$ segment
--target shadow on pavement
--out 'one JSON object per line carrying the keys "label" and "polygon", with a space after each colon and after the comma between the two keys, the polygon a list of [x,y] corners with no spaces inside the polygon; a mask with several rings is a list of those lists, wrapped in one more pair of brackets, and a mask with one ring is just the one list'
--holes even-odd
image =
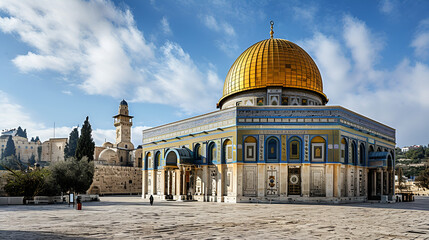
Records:
{"label": "shadow on pavement", "polygon": [[54,233],[46,232],[26,231],[20,231],[4,230],[0,230],[0,239],[67,239],[96,239],[94,238],[89,238],[73,236],[61,235]]}

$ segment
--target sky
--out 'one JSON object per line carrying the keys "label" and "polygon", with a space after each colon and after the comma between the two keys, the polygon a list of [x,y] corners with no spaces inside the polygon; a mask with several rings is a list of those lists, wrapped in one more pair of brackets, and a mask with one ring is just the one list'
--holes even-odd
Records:
{"label": "sky", "polygon": [[229,69],[237,57],[254,43],[269,38],[270,20],[274,20],[274,37],[289,40],[298,44],[313,57],[322,75],[325,93],[329,99],[328,105],[339,105],[366,116],[396,129],[397,145],[401,147],[417,144],[427,145],[429,141],[429,25],[429,2],[424,0],[340,1],[228,1],[224,0],[132,1],[72,0],[65,1],[43,0],[0,0],[0,129],[26,127],[29,138],[39,136],[43,142],[52,137],[68,137],[73,127],[83,124],[85,117],[89,116],[95,142],[100,146],[105,140],[115,142],[115,131],[112,116],[117,114],[120,100],[124,99],[128,102],[130,114],[134,116],[132,139],[135,146],[142,144],[142,130],[216,110],[216,104],[222,94],[224,80]]}

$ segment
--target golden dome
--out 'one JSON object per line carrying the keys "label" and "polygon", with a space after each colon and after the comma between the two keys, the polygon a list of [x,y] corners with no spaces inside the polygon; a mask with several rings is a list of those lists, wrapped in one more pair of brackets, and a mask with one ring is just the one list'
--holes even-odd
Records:
{"label": "golden dome", "polygon": [[323,85],[321,76],[317,66],[307,52],[297,45],[287,40],[270,38],[259,42],[250,47],[239,56],[230,69],[225,80],[223,91],[223,95],[219,102],[220,102],[228,96],[244,91],[269,87],[280,87],[309,90],[316,93],[322,97],[324,104],[329,100],[323,92]]}

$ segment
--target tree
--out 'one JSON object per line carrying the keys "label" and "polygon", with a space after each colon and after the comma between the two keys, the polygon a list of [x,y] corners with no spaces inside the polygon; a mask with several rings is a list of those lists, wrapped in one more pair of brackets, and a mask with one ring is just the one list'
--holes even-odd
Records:
{"label": "tree", "polygon": [[83,157],[83,158],[79,160],[74,157],[66,159],[66,161],[59,161],[49,166],[52,173],[52,177],[59,187],[63,193],[67,192],[84,193],[88,190],[91,185],[93,180],[94,170],[94,165],[93,161],[89,161],[87,157]]}
{"label": "tree", "polygon": [[66,144],[64,150],[64,155],[65,159],[66,159],[70,157],[74,157],[76,153],[76,150],[78,142],[79,136],[78,129],[76,128],[74,128],[70,134],[69,136],[69,140]]}
{"label": "tree", "polygon": [[38,161],[42,161],[42,146],[38,146],[37,150],[38,156]]}
{"label": "tree", "polygon": [[10,157],[11,156],[16,154],[16,150],[14,142],[12,138],[12,136],[9,136],[8,140],[7,141],[5,150],[4,150],[2,158]]}
{"label": "tree", "polygon": [[92,131],[91,126],[89,122],[89,117],[87,116],[81,129],[81,134],[78,140],[75,157],[78,159],[82,159],[85,155],[88,159],[88,161],[92,161],[94,158],[94,152],[95,144],[92,138]]}
{"label": "tree", "polygon": [[405,187],[404,184],[403,172],[402,168],[398,168],[397,172],[398,180],[398,185],[399,189],[403,189]]}
{"label": "tree", "polygon": [[36,136],[35,140],[34,141],[36,142],[40,141],[39,136]]}
{"label": "tree", "polygon": [[20,126],[19,126],[16,133],[16,136],[18,136],[22,137],[27,138],[26,128],[24,131]]}
{"label": "tree", "polygon": [[36,164],[35,156],[33,153],[30,158],[28,160],[28,165],[30,166],[34,166],[35,162]]}
{"label": "tree", "polygon": [[9,173],[10,172],[7,178],[7,183],[4,188],[8,195],[13,196],[24,196],[26,200],[32,198],[37,195],[41,192],[45,184],[45,178],[49,175],[49,171],[45,169],[38,169],[31,171],[14,170],[8,169]]}
{"label": "tree", "polygon": [[[419,175],[416,179],[419,183],[417,184],[421,187],[423,187],[429,189],[429,168],[427,165],[426,168],[422,171],[421,171]],[[429,160],[428,163],[426,164],[429,164]]]}

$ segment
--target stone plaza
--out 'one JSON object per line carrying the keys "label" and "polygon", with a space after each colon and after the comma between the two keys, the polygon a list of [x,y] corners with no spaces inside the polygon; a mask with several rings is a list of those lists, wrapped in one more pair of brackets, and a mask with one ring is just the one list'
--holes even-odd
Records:
{"label": "stone plaza", "polygon": [[44,205],[28,205],[0,206],[0,239],[137,239],[141,238],[210,239],[307,239],[311,238],[322,239],[429,239],[429,197],[416,197],[415,202],[406,202],[385,204],[375,203],[360,203],[331,205],[321,204],[261,204],[253,203],[233,204],[200,202],[156,201],[152,207],[148,201],[136,196],[110,196],[101,198],[101,202],[85,202],[81,211],[75,210],[66,204]]}

